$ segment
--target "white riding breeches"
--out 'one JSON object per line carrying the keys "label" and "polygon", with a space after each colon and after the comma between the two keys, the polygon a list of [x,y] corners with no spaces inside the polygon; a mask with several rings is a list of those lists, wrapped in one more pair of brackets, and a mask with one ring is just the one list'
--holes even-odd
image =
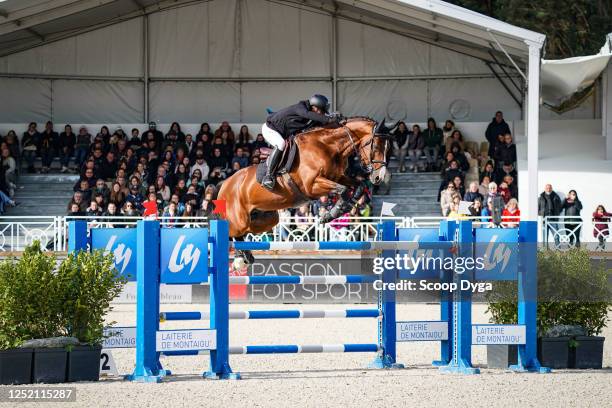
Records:
{"label": "white riding breeches", "polygon": [[262,126],[262,134],[266,142],[282,151],[284,150],[285,146],[285,141],[281,134],[267,126],[265,122]]}

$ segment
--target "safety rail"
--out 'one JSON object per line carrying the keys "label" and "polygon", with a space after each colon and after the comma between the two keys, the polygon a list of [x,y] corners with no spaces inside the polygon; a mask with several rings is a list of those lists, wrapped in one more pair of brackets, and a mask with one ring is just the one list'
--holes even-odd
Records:
{"label": "safety rail", "polygon": [[[377,239],[376,224],[383,220],[393,220],[398,228],[414,227],[438,227],[441,221],[449,218],[439,216],[423,217],[343,217],[328,224],[321,224],[318,217],[305,217],[293,216],[280,218],[278,225],[270,232],[261,234],[248,234],[245,240],[252,242],[285,242],[372,241]],[[133,228],[142,217],[118,215],[114,217],[104,216],[89,217],[83,216],[0,216],[0,253],[21,251],[36,240],[40,241],[43,251],[67,251],[68,221],[80,219],[87,220],[89,228],[107,228],[118,227]],[[551,249],[564,250],[578,246],[584,246],[591,251],[612,251],[611,222],[593,221],[591,217],[550,216],[539,218],[539,242]],[[190,228],[199,228],[208,226],[208,217],[160,217],[163,227]],[[461,216],[460,219],[472,220],[474,228],[485,228],[496,227],[488,217],[469,217]],[[518,221],[517,217],[504,217],[501,228],[513,227]]]}

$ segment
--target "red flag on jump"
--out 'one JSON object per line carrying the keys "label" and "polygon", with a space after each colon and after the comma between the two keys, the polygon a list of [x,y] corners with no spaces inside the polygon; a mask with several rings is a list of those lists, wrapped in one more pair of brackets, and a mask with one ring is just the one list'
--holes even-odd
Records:
{"label": "red flag on jump", "polygon": [[213,214],[220,214],[224,219],[226,215],[226,201],[224,200],[212,200],[213,206],[214,204]]}

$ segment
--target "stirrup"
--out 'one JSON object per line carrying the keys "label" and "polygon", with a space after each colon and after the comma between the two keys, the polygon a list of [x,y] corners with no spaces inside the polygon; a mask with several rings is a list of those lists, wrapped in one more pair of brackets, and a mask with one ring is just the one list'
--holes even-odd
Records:
{"label": "stirrup", "polygon": [[271,191],[274,189],[276,182],[275,177],[271,175],[268,175],[264,177],[261,183],[262,186],[270,191]]}

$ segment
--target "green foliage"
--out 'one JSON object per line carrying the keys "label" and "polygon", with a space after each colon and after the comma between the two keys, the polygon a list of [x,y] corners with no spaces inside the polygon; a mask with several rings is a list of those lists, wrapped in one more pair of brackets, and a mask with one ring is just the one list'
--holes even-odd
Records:
{"label": "green foliage", "polygon": [[39,241],[28,247],[20,258],[13,258],[0,262],[0,350],[16,347],[27,340],[61,336],[75,336],[83,343],[98,344],[103,340],[103,316],[111,310],[110,301],[118,295],[125,283],[125,279],[119,276],[114,266],[111,255],[105,256],[100,252],[81,252],[76,255],[69,255],[58,268],[55,256],[42,252]]}
{"label": "green foliage", "polygon": [[42,252],[39,241],[35,241],[31,246],[27,248],[20,259],[9,259],[0,263],[0,349],[12,348],[19,345],[25,340],[36,338],[53,337],[61,334],[61,318],[58,313],[61,306],[61,301],[56,294],[60,292],[59,283],[54,273],[57,258]]}
{"label": "green foliage", "polygon": [[553,59],[595,54],[603,44],[607,34],[612,31],[612,6],[609,0],[605,1],[579,0],[541,0],[537,1],[527,0],[450,0],[450,2],[458,5],[521,27],[546,34],[547,38],[546,49],[546,58]]}
{"label": "green foliage", "polygon": [[[545,250],[538,252],[538,298],[537,321],[539,332],[543,333],[551,327],[559,325],[577,325],[583,327],[588,335],[598,335],[606,325],[608,311],[612,305],[612,296],[608,282],[609,271],[605,268],[604,262],[591,261],[588,250],[576,248],[564,252],[560,251]],[[492,316],[491,321],[498,324],[516,324],[518,319],[517,312],[517,282],[496,282],[487,296],[489,304],[488,311]]]}
{"label": "green foliage", "polygon": [[110,303],[121,291],[126,281],[115,268],[112,255],[103,255],[102,251],[95,251],[91,252],[81,251],[76,254],[70,254],[60,265],[57,275],[62,290],[63,304],[61,313],[63,329],[66,335],[78,338],[81,342],[94,345],[102,342],[103,338],[104,316],[112,309]]}

